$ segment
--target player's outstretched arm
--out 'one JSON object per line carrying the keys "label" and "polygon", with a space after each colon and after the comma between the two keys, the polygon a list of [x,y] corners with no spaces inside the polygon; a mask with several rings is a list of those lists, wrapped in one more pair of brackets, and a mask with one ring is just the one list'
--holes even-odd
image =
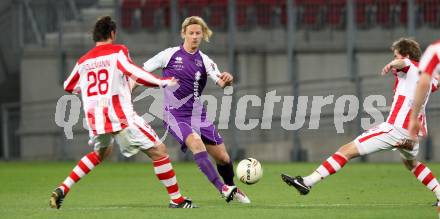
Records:
{"label": "player's outstretched arm", "polygon": [[400,69],[405,67],[405,61],[402,59],[394,59],[386,65],[385,66],[382,70],[381,73],[381,75],[385,75],[389,72],[394,68],[395,69]]}
{"label": "player's outstretched arm", "polygon": [[118,53],[118,67],[124,74],[128,76],[136,82],[145,86],[152,87],[164,87],[177,85],[177,80],[173,78],[169,78],[163,79],[155,76],[151,73],[144,70],[131,62],[122,50]]}
{"label": "player's outstretched arm", "polygon": [[70,93],[79,94],[80,92],[79,79],[80,81],[79,66],[77,62],[74,68],[67,79],[65,81],[63,85],[65,91],[69,92]]}
{"label": "player's outstretched arm", "polygon": [[412,107],[412,111],[410,121],[409,128],[408,128],[410,136],[414,139],[417,139],[417,134],[419,130],[420,126],[419,128],[418,116],[420,112],[422,105],[425,101],[426,96],[428,92],[431,87],[431,77],[430,75],[426,73],[422,73],[419,80],[418,85],[415,92],[414,101]]}

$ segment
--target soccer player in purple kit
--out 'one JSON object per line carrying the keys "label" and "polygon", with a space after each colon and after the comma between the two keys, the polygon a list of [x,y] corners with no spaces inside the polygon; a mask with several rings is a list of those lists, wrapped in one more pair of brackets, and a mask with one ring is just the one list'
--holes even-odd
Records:
{"label": "soccer player in purple kit", "polygon": [[[173,77],[179,80],[179,85],[177,88],[165,89],[164,100],[164,125],[181,145],[182,152],[185,152],[189,148],[193,154],[194,159],[200,169],[228,202],[235,199],[241,203],[250,203],[250,199],[240,190],[236,187],[233,180],[234,176],[233,164],[227,152],[222,138],[211,121],[206,120],[206,110],[200,100],[200,96],[206,84],[208,76],[220,87],[223,88],[232,84],[233,76],[227,72],[220,73],[215,63],[206,55],[201,52],[199,48],[202,39],[209,43],[212,32],[202,18],[196,16],[192,16],[185,19],[182,24],[181,35],[184,41],[180,46],[169,48],[162,51],[144,63],[144,69],[148,71],[154,71],[161,68],[164,77]],[[212,156],[216,162],[218,173],[209,159],[208,154]],[[219,178],[223,177],[223,181]]]}

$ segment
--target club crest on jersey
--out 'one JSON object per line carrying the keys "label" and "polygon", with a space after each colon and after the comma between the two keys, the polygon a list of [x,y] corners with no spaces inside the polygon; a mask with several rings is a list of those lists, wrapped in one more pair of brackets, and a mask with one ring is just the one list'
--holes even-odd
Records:
{"label": "club crest on jersey", "polygon": [[199,67],[203,67],[203,64],[201,60],[197,59],[193,60],[195,61],[195,65]]}

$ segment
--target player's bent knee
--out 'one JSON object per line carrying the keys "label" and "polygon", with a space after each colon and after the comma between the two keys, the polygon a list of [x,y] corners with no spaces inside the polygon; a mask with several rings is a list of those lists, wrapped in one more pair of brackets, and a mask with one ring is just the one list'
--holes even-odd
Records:
{"label": "player's bent knee", "polygon": [[219,155],[215,155],[211,154],[211,155],[215,160],[217,164],[224,165],[229,164],[231,162],[230,158],[228,154],[224,152]]}
{"label": "player's bent knee", "polygon": [[155,146],[157,149],[158,153],[167,154],[167,148],[165,144],[161,143]]}
{"label": "player's bent knee", "polygon": [[355,143],[353,142],[351,142],[347,144],[342,146],[338,149],[338,152],[342,154],[349,160],[356,157],[360,156],[360,155]]}
{"label": "player's bent knee", "polygon": [[109,147],[101,148],[100,149],[95,151],[96,155],[97,154],[101,161],[102,161],[108,158],[112,152],[112,146],[107,146]]}
{"label": "player's bent knee", "polygon": [[204,151],[206,151],[206,148],[203,142],[198,134],[192,133],[194,134],[189,135],[186,140],[185,143],[188,147],[193,153],[194,154]]}
{"label": "player's bent knee", "polygon": [[161,145],[155,146],[143,151],[150,159],[155,160],[162,158],[168,155],[166,151],[166,148],[162,143],[163,147]]}

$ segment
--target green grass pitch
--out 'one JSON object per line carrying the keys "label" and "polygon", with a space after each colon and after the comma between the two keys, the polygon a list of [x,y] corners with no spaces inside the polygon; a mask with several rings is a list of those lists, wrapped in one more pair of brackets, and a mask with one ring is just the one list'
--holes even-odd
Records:
{"label": "green grass pitch", "polygon": [[[0,218],[162,218],[201,218],[205,219],[220,218],[367,218],[391,218],[395,219],[412,218],[437,218],[436,208],[430,205],[435,201],[434,195],[419,182],[400,164],[363,164],[357,163],[349,164],[341,171],[316,185],[308,196],[301,196],[291,187],[286,186],[280,179],[280,173],[284,172],[292,174],[306,174],[315,169],[317,164],[292,163],[286,164],[262,163],[264,175],[261,181],[254,185],[248,186],[236,181],[237,185],[248,194],[252,201],[251,205],[244,205],[234,202],[227,204],[198,170],[194,163],[174,163],[182,194],[190,196],[200,209],[167,209],[168,197],[165,190],[156,178],[150,163],[103,163],[73,187],[60,210],[49,209],[48,202],[51,191],[65,178],[76,163],[71,162],[53,163],[27,162],[22,163],[10,162],[0,162]],[[440,176],[440,164],[428,164],[435,174]]]}

